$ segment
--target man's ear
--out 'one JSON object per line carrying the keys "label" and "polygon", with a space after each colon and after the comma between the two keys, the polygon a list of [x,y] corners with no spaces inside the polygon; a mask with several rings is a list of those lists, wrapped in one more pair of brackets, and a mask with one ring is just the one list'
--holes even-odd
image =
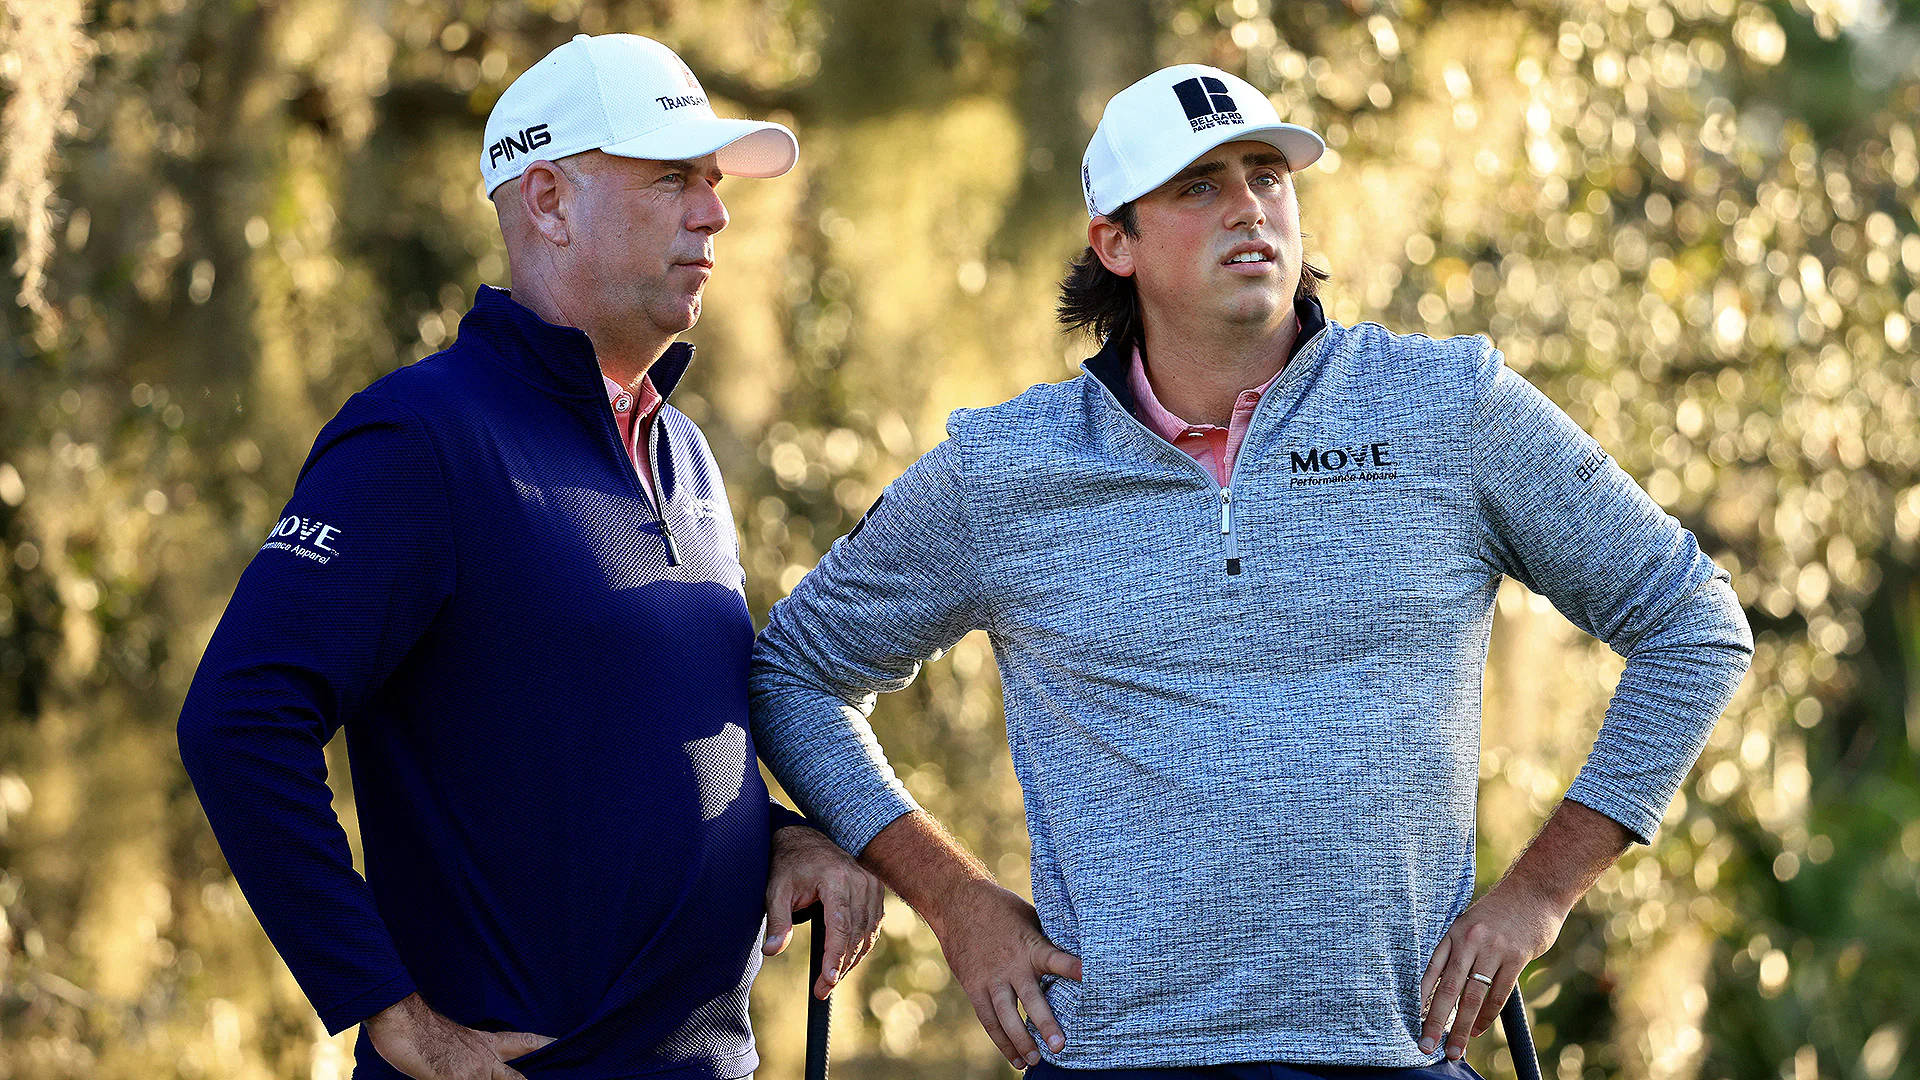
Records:
{"label": "man's ear", "polygon": [[568,212],[573,190],[569,180],[553,162],[542,160],[530,164],[519,179],[521,201],[528,220],[536,231],[550,243],[564,247],[570,242]]}
{"label": "man's ear", "polygon": [[1120,225],[1105,216],[1096,216],[1090,222],[1088,228],[1088,245],[1108,271],[1120,277],[1132,277],[1135,272],[1133,246],[1134,237],[1128,235]]}

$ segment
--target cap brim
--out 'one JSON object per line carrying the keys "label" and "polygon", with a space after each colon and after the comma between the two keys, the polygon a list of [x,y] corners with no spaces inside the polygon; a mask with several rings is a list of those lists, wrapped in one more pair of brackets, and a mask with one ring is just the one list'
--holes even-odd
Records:
{"label": "cap brim", "polygon": [[1324,141],[1316,132],[1301,126],[1282,123],[1259,128],[1246,132],[1235,132],[1233,138],[1223,139],[1222,142],[1248,139],[1267,142],[1279,149],[1286,158],[1291,172],[1298,172],[1312,165],[1322,157],[1326,148]]}
{"label": "cap brim", "polygon": [[1148,183],[1134,185],[1138,188],[1115,204],[1115,208],[1151,193],[1205,154],[1227,143],[1239,141],[1259,141],[1274,146],[1286,159],[1290,172],[1297,172],[1312,165],[1324,154],[1326,147],[1321,137],[1310,129],[1296,125],[1278,123],[1251,127],[1224,127],[1216,129],[1217,135],[1203,144],[1197,153]]}
{"label": "cap brim", "polygon": [[738,119],[695,118],[668,126],[630,140],[600,148],[606,153],[630,158],[684,161],[716,153],[722,173],[754,178],[770,178],[786,174],[798,161],[797,139],[789,129],[779,123]]}

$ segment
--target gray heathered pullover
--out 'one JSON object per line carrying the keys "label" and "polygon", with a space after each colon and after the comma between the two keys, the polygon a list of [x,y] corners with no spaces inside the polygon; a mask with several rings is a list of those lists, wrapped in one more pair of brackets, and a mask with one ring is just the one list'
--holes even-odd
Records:
{"label": "gray heathered pullover", "polygon": [[1745,671],[1752,640],[1725,573],[1584,433],[1476,336],[1439,340],[1326,323],[1312,301],[1299,306],[1307,341],[1258,405],[1227,490],[1130,414],[1123,353],[1112,343],[1072,382],[1037,386],[1002,406],[954,412],[946,439],[890,485],[875,508],[774,611],[754,653],[753,734],[774,775],[852,852],[912,806],[866,723],[877,691],[895,691],[969,630],[987,630],[999,664],[1012,759],[1026,799],[1035,904],[1051,940],[1084,960],[1084,981],[1053,981],[1048,996],[1068,1038],[1057,1064],[1085,1069],[1273,1061],[1409,1066],[1439,1059],[1418,1051],[1418,979],[1439,938],[1472,897],[1482,681],[1494,599],[1502,574],[1517,578],[1627,659],[1594,749],[1567,794],[1647,840]]}

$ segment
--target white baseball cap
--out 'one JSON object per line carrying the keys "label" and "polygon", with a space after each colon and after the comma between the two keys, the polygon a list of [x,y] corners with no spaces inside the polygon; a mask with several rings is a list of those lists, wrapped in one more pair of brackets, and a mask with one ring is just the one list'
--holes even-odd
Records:
{"label": "white baseball cap", "polygon": [[1109,102],[1083,158],[1082,186],[1090,216],[1105,215],[1155,189],[1201,156],[1227,142],[1247,140],[1266,142],[1281,151],[1292,171],[1299,171],[1320,158],[1326,147],[1321,137],[1307,128],[1282,122],[1267,96],[1247,82],[1223,70],[1204,65],[1188,64],[1165,68],[1142,79],[1116,94]]}
{"label": "white baseball cap", "polygon": [[532,161],[557,159],[595,149],[622,157],[677,161],[717,153],[722,172],[750,177],[775,177],[790,171],[798,159],[797,138],[781,123],[717,118],[695,76],[677,55],[657,41],[631,34],[581,35],[554,50],[510,84],[488,116],[480,162],[487,193],[518,177]]}

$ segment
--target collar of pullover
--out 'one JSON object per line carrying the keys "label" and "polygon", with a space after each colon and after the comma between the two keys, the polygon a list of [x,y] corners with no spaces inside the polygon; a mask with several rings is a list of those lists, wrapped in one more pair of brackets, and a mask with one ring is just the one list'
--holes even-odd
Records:
{"label": "collar of pullover", "polygon": [[[606,402],[602,372],[588,336],[577,328],[553,325],[511,298],[509,291],[480,285],[472,309],[461,319],[459,339],[482,345],[510,370],[557,396]],[[692,361],[693,345],[674,341],[647,372],[661,398],[668,398]]]}
{"label": "collar of pullover", "polygon": [[[1128,381],[1135,341],[1121,339],[1116,335],[1109,338],[1098,353],[1084,362],[1081,368],[1105,385],[1129,414],[1137,414],[1138,404]],[[1291,345],[1288,358],[1289,363],[1309,341],[1327,325],[1321,305],[1315,297],[1304,297],[1296,300],[1295,307],[1298,329]]]}

